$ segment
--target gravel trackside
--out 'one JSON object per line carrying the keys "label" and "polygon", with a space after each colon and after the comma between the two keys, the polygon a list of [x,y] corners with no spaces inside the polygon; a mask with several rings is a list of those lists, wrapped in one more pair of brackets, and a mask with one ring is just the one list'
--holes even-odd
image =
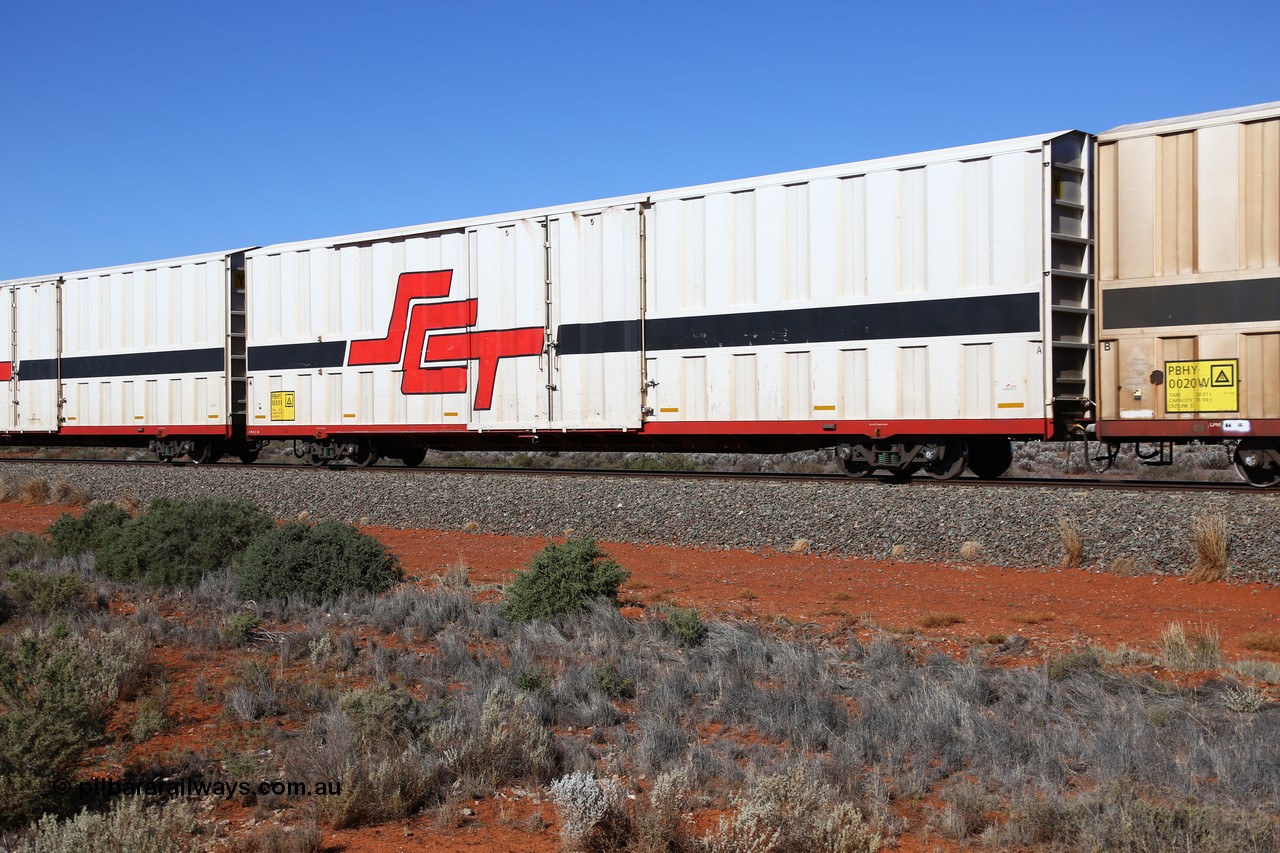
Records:
{"label": "gravel trackside", "polygon": [[884,559],[899,545],[901,561],[965,562],[960,550],[968,541],[969,562],[1010,567],[1057,566],[1063,554],[1058,517],[1075,518],[1082,534],[1085,565],[1103,569],[1119,558],[1133,559],[1140,573],[1183,574],[1194,561],[1192,530],[1195,517],[1220,513],[1228,522],[1232,577],[1280,583],[1280,495],[1268,493],[1225,493],[1018,487],[893,486],[876,482],[789,482],[667,479],[561,475],[368,471],[356,469],[258,468],[233,464],[202,466],[61,464],[8,460],[0,464],[0,475],[17,482],[31,477],[72,480],[99,499],[222,496],[251,500],[279,518],[294,518],[304,509],[313,520],[334,519],[404,528],[473,529],[502,534],[561,536],[568,529],[604,540],[717,548],[790,549],[798,538],[808,540],[810,550]]}

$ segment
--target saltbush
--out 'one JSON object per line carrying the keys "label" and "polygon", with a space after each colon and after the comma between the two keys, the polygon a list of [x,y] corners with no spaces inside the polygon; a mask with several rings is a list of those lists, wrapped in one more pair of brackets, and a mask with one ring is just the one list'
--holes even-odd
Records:
{"label": "saltbush", "polygon": [[257,614],[243,610],[224,620],[221,626],[220,632],[223,645],[232,648],[243,646],[253,638],[257,629],[262,623],[262,619]]}
{"label": "saltbush", "polygon": [[274,527],[271,517],[247,502],[208,497],[191,502],[157,499],[150,504],[145,514],[124,524],[114,536],[95,548],[95,564],[98,571],[111,578],[124,581],[140,579],[157,588],[194,587],[207,574],[223,568],[255,538]]}
{"label": "saltbush", "polygon": [[6,646],[0,646],[0,736],[0,826],[14,826],[57,805],[53,783],[75,776],[83,751],[103,738],[104,714],[82,681],[83,661],[76,648],[54,633],[25,633]]}
{"label": "saltbush", "polygon": [[41,559],[49,555],[51,550],[49,541],[39,535],[22,532],[14,532],[0,536],[0,569],[5,569]]}
{"label": "saltbush", "polygon": [[693,647],[700,645],[704,640],[707,634],[707,629],[698,612],[695,608],[670,607],[665,614],[668,625],[679,641],[682,646]]}
{"label": "saltbush", "polygon": [[23,853],[179,853],[203,849],[196,834],[196,822],[192,806],[184,800],[167,801],[155,806],[148,806],[142,796],[118,798],[104,814],[86,810],[61,822],[52,813],[40,819],[32,836],[18,850]]}
{"label": "saltbush", "polygon": [[5,580],[4,598],[15,612],[26,612],[41,615],[49,615],[61,611],[87,608],[91,599],[89,590],[83,579],[74,574],[57,572],[47,573],[37,570],[10,570]]}
{"label": "saltbush", "polygon": [[399,561],[381,542],[351,526],[337,522],[323,522],[313,526],[298,521],[272,528],[256,538],[234,562],[241,595],[257,600],[278,599],[290,594],[300,595],[314,604],[333,599],[346,592],[378,593],[388,590],[402,579]]}
{"label": "saltbush", "polygon": [[604,598],[617,605],[619,587],[631,576],[589,538],[575,538],[560,544],[550,544],[533,557],[528,570],[519,572],[508,587],[503,607],[507,618],[516,622],[539,618],[547,619],[584,609],[593,598]]}
{"label": "saltbush", "polygon": [[105,544],[119,535],[122,527],[133,518],[128,512],[112,503],[99,503],[90,507],[78,517],[67,513],[62,514],[49,528],[53,552],[60,556],[76,556],[88,552],[95,552]]}

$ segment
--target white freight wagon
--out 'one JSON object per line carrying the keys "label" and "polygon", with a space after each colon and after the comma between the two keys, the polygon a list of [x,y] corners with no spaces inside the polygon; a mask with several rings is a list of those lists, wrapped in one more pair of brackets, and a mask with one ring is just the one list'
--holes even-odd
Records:
{"label": "white freight wagon", "polygon": [[121,444],[150,443],[165,460],[185,453],[198,461],[209,461],[229,449],[246,456],[249,447],[231,440],[238,419],[243,424],[245,359],[242,254],[221,252],[181,258],[67,273],[42,279],[0,283],[6,304],[1,332],[13,351],[7,367],[0,359],[0,378],[7,378],[14,391],[0,431],[23,432],[51,431],[72,440],[98,441],[109,436]]}
{"label": "white freight wagon", "polygon": [[368,463],[381,454],[416,462],[425,446],[513,447],[536,439],[548,447],[780,450],[809,446],[846,446],[850,472],[926,470],[936,476],[955,476],[969,462],[978,473],[994,475],[1009,465],[1009,437],[1049,438],[1085,415],[1091,393],[1091,242],[1089,136],[1064,132],[928,153],[554,208],[248,250],[248,437],[307,439],[307,454],[317,463],[344,456]]}

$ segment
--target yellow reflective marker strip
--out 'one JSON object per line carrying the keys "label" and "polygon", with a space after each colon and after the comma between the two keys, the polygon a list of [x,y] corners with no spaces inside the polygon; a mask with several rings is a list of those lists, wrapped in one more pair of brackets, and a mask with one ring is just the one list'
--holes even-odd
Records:
{"label": "yellow reflective marker strip", "polygon": [[1025,404],[1020,402],[1018,403],[998,403],[997,406],[999,409],[1003,409],[1024,408]]}

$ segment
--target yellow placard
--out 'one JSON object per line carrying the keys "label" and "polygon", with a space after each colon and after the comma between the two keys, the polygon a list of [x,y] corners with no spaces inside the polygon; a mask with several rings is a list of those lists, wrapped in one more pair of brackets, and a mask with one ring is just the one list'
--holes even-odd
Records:
{"label": "yellow placard", "polygon": [[1166,413],[1218,412],[1234,412],[1239,410],[1239,369],[1238,359],[1212,359],[1188,361],[1169,361],[1165,363]]}
{"label": "yellow placard", "polygon": [[272,421],[295,421],[295,391],[273,391],[270,396]]}

